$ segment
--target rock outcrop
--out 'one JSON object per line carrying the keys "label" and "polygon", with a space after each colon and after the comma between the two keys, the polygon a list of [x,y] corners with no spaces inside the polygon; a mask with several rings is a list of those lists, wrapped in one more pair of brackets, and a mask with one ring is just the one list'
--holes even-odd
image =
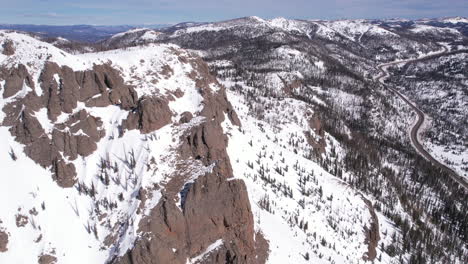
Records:
{"label": "rock outcrop", "polygon": [[57,258],[54,256],[47,254],[43,254],[45,255],[41,255],[38,260],[38,264],[53,264],[57,262]]}
{"label": "rock outcrop", "polygon": [[61,159],[57,159],[53,161],[52,167],[53,179],[57,182],[59,186],[64,187],[66,188],[71,187],[75,184],[76,180],[75,178],[76,174],[76,172],[75,167],[73,163],[67,163]]}
{"label": "rock outcrop", "polygon": [[71,113],[76,107],[78,102],[84,102],[87,107],[105,107],[111,105],[119,105],[122,109],[129,110],[135,108],[138,100],[138,97],[133,87],[125,84],[123,79],[118,71],[106,64],[102,65],[96,65],[90,70],[75,72],[70,68],[66,66],[60,67],[57,64],[48,62],[45,66],[40,76],[41,87],[43,91],[43,97],[42,95],[43,104],[47,106],[48,114],[49,118],[54,122],[60,113]]}
{"label": "rock outcrop", "polygon": [[6,252],[8,249],[8,244],[9,238],[8,234],[4,231],[0,231],[0,252]]}
{"label": "rock outcrop", "polygon": [[17,214],[15,218],[16,220],[16,226],[19,227],[23,227],[27,225],[29,220],[30,219],[26,216],[21,214]]}
{"label": "rock outcrop", "polygon": [[9,41],[5,41],[2,46],[3,48],[2,54],[8,56],[14,55],[15,51],[15,49],[12,41],[11,40]]}
{"label": "rock outcrop", "polygon": [[2,75],[5,82],[3,94],[3,98],[9,98],[16,94],[23,89],[24,85],[26,85],[32,88],[34,87],[34,83],[27,69],[23,64],[19,64],[18,67],[8,72],[4,72]]}
{"label": "rock outcrop", "polygon": [[[254,242],[254,222],[246,187],[242,180],[233,180],[232,168],[226,150],[228,140],[222,129],[221,124],[227,116],[233,124],[241,125],[227,98],[223,89],[214,94],[209,87],[209,82],[196,82],[204,99],[204,107],[200,115],[205,117],[205,121],[193,127],[183,135],[179,149],[179,156],[181,160],[202,162],[205,166],[214,165],[212,171],[199,177],[191,184],[184,185],[184,172],[173,176],[167,185],[163,197],[148,217],[141,220],[139,230],[143,236],[137,240],[135,246],[121,258],[117,258],[112,262],[121,264],[140,263],[186,263],[188,259],[193,259],[194,263],[264,263],[267,255],[268,244],[263,238],[261,234],[257,234],[257,238]],[[202,253],[216,241],[222,241],[219,247],[198,260],[194,258]],[[188,113],[183,113],[180,123],[189,123],[193,116]],[[177,201],[178,192],[185,192],[181,195],[182,201]],[[180,202],[180,208],[176,205]]]}
{"label": "rock outcrop", "polygon": [[138,102],[137,107],[130,112],[128,117],[123,123],[123,128],[130,130],[135,129],[139,129],[141,132],[146,134],[154,131],[170,123],[171,123],[172,112],[171,111],[166,100],[156,97],[142,97]]}
{"label": "rock outcrop", "polygon": [[227,181],[219,176],[217,171],[198,179],[191,187],[187,197],[182,212],[171,198],[165,197],[152,211],[151,215],[140,223],[140,230],[145,235],[137,241],[135,247],[116,263],[186,263],[187,259],[198,255],[210,245],[219,239],[223,239],[223,247],[217,250],[217,254],[222,257],[216,261],[204,263],[224,263],[228,259],[236,259],[236,263],[257,263],[255,244],[253,240],[253,220],[245,184],[239,180]]}
{"label": "rock outcrop", "polygon": [[[192,245],[189,252],[191,256],[195,256],[201,252],[212,243],[218,239],[223,239],[225,255],[225,259],[237,259],[238,263],[256,263],[255,255],[255,245],[253,239],[254,230],[253,227],[253,218],[245,185],[241,180],[225,181],[220,181],[215,173],[209,176],[203,177],[196,181],[188,193],[184,208],[184,212],[187,219],[193,222],[189,230],[188,235],[192,241],[199,241]],[[216,263],[225,263],[223,260]]]}
{"label": "rock outcrop", "polygon": [[[79,103],[83,103],[88,107],[105,107],[111,105],[116,105],[126,110],[137,109],[138,97],[133,87],[125,84],[119,72],[108,65],[95,65],[92,70],[77,72],[66,66],[59,67],[56,63],[46,62],[39,77],[40,87],[42,91],[40,96],[36,93],[35,84],[26,67],[21,64],[16,68],[7,71],[3,69],[0,78],[5,80],[3,98],[18,97],[2,109],[6,115],[2,125],[10,127],[10,131],[17,141],[25,146],[25,152],[30,158],[43,167],[51,169],[54,178],[61,187],[72,187],[75,183],[76,170],[73,164],[65,161],[62,155],[69,160],[74,160],[81,156],[85,157],[96,151],[97,143],[105,134],[101,120],[93,116],[83,109],[74,113]],[[154,104],[147,105],[143,102],[142,121],[135,126],[143,131],[152,131],[160,127],[160,123],[170,121],[170,111],[166,104],[162,106],[166,118],[158,123],[151,110]],[[47,117],[53,125],[52,131],[48,135],[37,116],[37,112],[44,108],[47,110]],[[57,123],[59,116],[64,113],[69,114],[68,118],[65,122]],[[21,96],[16,96],[20,91],[24,91]]]}
{"label": "rock outcrop", "polygon": [[[193,79],[195,86],[191,92],[198,92],[203,98],[201,111],[175,113],[171,110],[169,102],[184,97],[183,88],[168,90],[164,93],[146,93],[139,98],[133,86],[124,81],[125,71],[121,72],[109,64],[94,65],[86,70],[80,71],[46,60],[39,72],[27,72],[37,68],[20,64],[0,72],[0,81],[4,81],[3,98],[8,99],[2,110],[5,114],[1,125],[6,127],[17,142],[24,146],[24,153],[39,165],[50,170],[54,181],[61,187],[68,188],[76,185],[79,193],[89,195],[94,204],[88,212],[90,219],[96,217],[101,223],[88,224],[88,233],[94,232],[96,240],[101,233],[96,226],[105,222],[106,214],[98,211],[119,206],[115,200],[100,194],[112,183],[117,190],[125,185],[125,192],[129,184],[120,181],[132,181],[131,198],[138,208],[137,212],[128,212],[142,215],[142,219],[135,225],[138,229],[138,238],[128,252],[120,252],[120,239],[127,234],[120,233],[121,218],[115,223],[106,222],[120,230],[110,234],[102,241],[111,254],[118,252],[121,256],[110,256],[108,261],[112,263],[187,263],[188,258],[192,263],[233,263],[260,264],[265,262],[269,245],[260,233],[255,235],[252,211],[245,183],[239,179],[234,179],[229,157],[226,151],[228,140],[221,125],[227,117],[233,125],[242,126],[223,88],[210,73],[207,64],[198,58],[172,48],[166,48],[178,56],[178,63],[190,64],[183,77]],[[152,162],[140,153],[136,154],[131,150],[131,160],[116,161],[127,167],[119,167],[103,156],[101,170],[88,177],[97,177],[107,187],[101,188],[92,180],[89,188],[85,183],[77,184],[77,170],[82,171],[78,161],[95,153],[104,135],[110,146],[119,139],[113,137],[116,130],[122,138],[128,130],[138,130],[147,138],[157,138],[155,131],[172,124],[172,135],[178,135],[180,144],[174,151],[177,161],[170,165],[175,167],[175,173],[167,176],[167,180],[151,186],[161,192],[162,198],[148,209],[144,204],[152,193],[148,186],[144,188],[138,177],[144,177],[144,168],[135,169],[137,163]],[[45,252],[37,258],[41,264],[58,262],[59,254]],[[100,114],[98,110],[110,106],[114,110],[119,107],[118,118],[107,119],[108,113]],[[174,69],[166,65],[160,73],[166,80],[177,74]],[[17,214],[17,225],[22,228],[29,223],[27,216]],[[6,247],[9,237],[0,232],[0,250]],[[121,179],[118,170],[124,171],[130,176]],[[106,129],[110,125],[114,130],[106,136]],[[109,177],[110,168],[119,176]],[[195,173],[192,168],[202,168],[201,173]],[[205,253],[213,244],[218,246]],[[121,192],[117,200],[124,201]],[[175,115],[180,119],[173,123]],[[149,145],[144,149],[151,153]],[[43,239],[40,235],[36,243]]]}
{"label": "rock outcrop", "polygon": [[309,119],[309,126],[313,131],[315,135],[315,136],[311,134],[308,130],[305,134],[306,137],[309,144],[310,145],[314,148],[314,150],[317,154],[321,154],[325,152],[326,143],[325,138],[325,131],[323,128],[321,120],[318,117],[314,116],[313,117]]}

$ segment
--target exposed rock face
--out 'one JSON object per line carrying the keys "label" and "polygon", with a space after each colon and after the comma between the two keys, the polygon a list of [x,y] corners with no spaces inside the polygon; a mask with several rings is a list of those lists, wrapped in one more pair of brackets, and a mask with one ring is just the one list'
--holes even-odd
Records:
{"label": "exposed rock face", "polygon": [[60,68],[57,64],[49,62],[45,64],[44,68],[40,76],[41,87],[43,92],[42,100],[48,111],[48,116],[53,122],[62,112],[71,113],[74,108],[76,108],[79,97],[79,91],[80,89],[74,77],[73,70],[67,67]]}
{"label": "exposed rock face", "polygon": [[186,136],[184,143],[181,147],[181,156],[185,158],[189,158],[189,155],[194,158],[203,162],[206,166],[215,161],[218,167],[222,168],[224,177],[230,177],[232,174],[231,166],[226,152],[227,138],[223,133],[222,129],[219,123],[215,121],[208,121],[194,128]]}
{"label": "exposed rock face", "polygon": [[[148,233],[136,243],[135,247],[122,258],[118,263],[185,263],[187,252],[186,246],[187,224],[181,211],[176,206],[174,202],[169,202],[165,196],[152,211],[150,216],[140,223],[140,230]],[[176,249],[175,252],[171,249]]]}
{"label": "exposed rock face", "polygon": [[[189,60],[192,66],[198,73],[198,75],[193,72],[190,77],[195,81],[196,85],[199,90],[200,94],[204,97],[204,102],[203,100],[204,107],[200,115],[207,117],[209,119],[213,119],[219,123],[224,120],[224,114],[227,114],[228,117],[233,124],[239,126],[241,125],[240,121],[230,102],[228,100],[224,88],[223,88],[215,94],[212,93],[210,86],[213,84],[219,87],[221,86],[213,75],[210,74],[209,69],[206,63],[200,58],[193,59]],[[186,59],[182,57],[181,59]]]}
{"label": "exposed rock face", "polygon": [[7,55],[5,56],[10,56],[14,54],[15,53],[15,49],[12,41],[11,40],[9,41],[5,41],[2,46],[3,48],[2,54]]}
{"label": "exposed rock face", "polygon": [[0,231],[0,252],[6,252],[8,249],[8,244],[9,238],[8,234],[4,231]]}
{"label": "exposed rock face", "polygon": [[306,136],[309,144],[313,147],[316,152],[320,154],[325,152],[326,143],[325,138],[325,132],[322,126],[321,120],[318,118],[314,116],[309,121],[309,127],[313,130],[315,134],[318,138],[313,136],[310,132],[306,132]]}
{"label": "exposed rock face", "polygon": [[61,160],[54,160],[52,171],[53,173],[53,178],[58,184],[58,185],[66,188],[71,187],[75,184],[76,180],[75,181],[76,172],[74,164],[70,163],[68,165],[65,161]]}
{"label": "exposed rock face", "polygon": [[56,257],[51,255],[45,254],[46,255],[41,255],[38,260],[38,264],[53,264],[57,262],[57,258]]}
{"label": "exposed rock face", "polygon": [[141,223],[140,230],[145,233],[144,237],[137,242],[134,248],[117,263],[186,263],[186,258],[196,256],[218,239],[224,239],[223,248],[216,253],[223,256],[217,261],[207,263],[227,263],[223,261],[229,258],[236,259],[236,263],[258,263],[255,257],[255,246],[253,240],[253,220],[245,184],[241,181],[227,181],[219,177],[218,173],[214,172],[201,178],[194,183],[189,192],[182,213],[176,206],[174,201],[166,197],[153,210],[151,215]]}
{"label": "exposed rock face", "polygon": [[96,106],[101,107],[111,105],[119,105],[122,109],[129,110],[136,107],[138,100],[137,94],[131,86],[124,84],[124,81],[119,72],[114,69],[109,65],[103,64],[105,65],[98,65],[94,66],[93,70],[79,73],[77,73],[77,78],[79,86],[86,88],[80,90],[80,101],[85,101],[87,106]]}
{"label": "exposed rock face", "polygon": [[[71,160],[76,159],[78,155],[87,156],[96,150],[96,142],[104,135],[104,131],[98,127],[102,126],[100,120],[93,117],[83,110],[71,116],[66,123],[57,125],[49,138],[36,117],[30,106],[26,103],[23,110],[18,114],[19,118],[15,120],[7,117],[14,117],[15,110],[20,109],[20,101],[11,107],[6,107],[7,110],[12,109],[8,114],[4,122],[5,125],[11,125],[10,131],[12,135],[16,136],[16,140],[25,145],[25,153],[32,159],[43,167],[51,167],[54,177],[62,187],[69,187],[73,186],[76,172],[73,164],[68,164],[61,158],[60,151]],[[83,134],[75,134],[80,131]]]}
{"label": "exposed rock face", "polygon": [[[136,242],[135,247],[121,258],[113,261],[116,263],[186,263],[188,258],[193,258],[201,254],[208,246],[221,239],[223,244],[195,263],[264,263],[267,255],[268,245],[261,234],[257,234],[257,239],[254,243],[254,223],[246,187],[242,180],[227,180],[233,176],[229,158],[226,152],[228,138],[224,135],[221,124],[226,114],[234,124],[241,125],[227,98],[223,89],[214,95],[207,86],[201,85],[200,90],[204,97],[204,108],[201,113],[207,120],[185,133],[179,151],[181,160],[200,160],[205,166],[216,164],[211,172],[201,176],[186,188],[185,198],[180,202],[182,211],[176,205],[176,194],[183,189],[184,180],[179,179],[183,174],[173,177],[166,188],[164,196],[148,217],[143,219],[140,223],[140,230],[144,235]],[[191,122],[192,114],[183,113],[181,123]]]}
{"label": "exposed rock face", "polygon": [[180,117],[179,123],[188,123],[192,120],[193,116],[190,112],[185,112],[181,114],[181,119]]}
{"label": "exposed rock face", "polygon": [[[0,78],[5,80],[3,98],[9,98],[24,90],[24,95],[1,109],[7,114],[2,125],[10,126],[10,131],[17,141],[25,145],[25,153],[37,163],[46,168],[50,168],[54,178],[61,187],[72,187],[76,181],[76,172],[74,164],[65,162],[60,153],[70,160],[74,160],[79,156],[88,156],[96,150],[98,141],[105,135],[101,120],[91,115],[85,109],[72,113],[80,101],[89,107],[103,107],[111,105],[118,105],[123,109],[128,110],[136,108],[138,100],[137,94],[131,86],[125,85],[123,80],[118,71],[107,65],[95,65],[92,71],[75,72],[67,66],[59,67],[56,63],[46,62],[39,78],[42,95],[36,95],[35,85],[25,66],[21,64],[16,68],[0,74]],[[149,101],[153,104],[142,103],[141,126],[136,126],[143,131],[152,131],[159,128],[162,123],[170,121],[170,111],[166,104],[158,104],[160,101]],[[58,116],[64,113],[70,114],[69,118],[63,123],[55,123],[50,135],[48,135],[36,117],[37,112],[44,107],[47,111],[47,116],[50,122],[56,122]],[[151,110],[156,104],[160,105],[165,118],[161,120],[154,120],[154,115]]]}
{"label": "exposed rock face", "polygon": [[119,72],[108,65],[95,65],[92,70],[80,72],[73,72],[73,70],[66,66],[60,67],[54,63],[46,63],[40,77],[41,85],[44,95],[42,96],[43,102],[47,106],[49,118],[54,122],[59,114],[63,112],[72,114],[72,110],[76,108],[78,102],[83,102],[89,107],[105,107],[111,105],[118,105],[127,110],[134,108],[138,100],[136,93],[132,87],[124,84],[123,78],[121,77]]}
{"label": "exposed rock face", "polygon": [[19,64],[17,68],[12,70],[8,73],[3,73],[5,81],[6,81],[4,88],[3,96],[4,98],[8,98],[18,93],[22,89],[25,84],[30,87],[34,87],[34,82],[33,84],[32,78],[29,74],[26,68],[23,64]]}
{"label": "exposed rock face", "polygon": [[19,214],[17,215],[16,216],[16,226],[18,227],[22,227],[26,226],[26,225],[28,222],[28,217],[24,215]]}
{"label": "exposed rock face", "polygon": [[[54,130],[50,139],[46,134],[40,123],[34,115],[33,108],[28,103],[24,104],[24,108],[18,115],[18,119],[11,118],[17,110],[21,109],[20,101],[7,108],[7,117],[4,122],[5,125],[11,125],[10,132],[15,136],[17,141],[25,145],[25,153],[32,159],[43,167],[48,167],[52,166],[53,177],[57,180],[60,186],[65,187],[70,187],[74,185],[75,169],[73,164],[66,164],[61,157],[59,152],[62,151],[68,156],[73,159],[77,157],[76,154],[87,155],[96,149],[95,142],[90,139],[96,140],[100,138],[96,126],[91,126],[96,123],[85,119],[81,122],[77,122],[75,126],[70,128],[78,127],[89,133],[93,137],[83,136],[72,136],[69,131],[67,133]],[[9,113],[8,109],[13,109]]]}
{"label": "exposed rock face", "polygon": [[137,108],[129,114],[128,118],[123,122],[123,127],[130,130],[133,129],[139,129],[143,133],[149,133],[154,131],[170,123],[171,123],[171,119],[172,113],[170,109],[166,100],[156,97],[143,97],[138,102]]}
{"label": "exposed rock face", "polygon": [[230,258],[236,258],[238,263],[256,263],[255,257],[255,246],[252,237],[254,233],[253,226],[253,218],[245,185],[242,181],[238,180],[230,181],[220,181],[216,174],[209,177],[204,177],[195,182],[188,194],[185,204],[184,211],[186,218],[193,222],[189,230],[188,235],[192,241],[196,241],[199,243],[194,243],[189,252],[193,256],[198,254],[217,239],[222,238],[224,243],[226,260]]}
{"label": "exposed rock face", "polygon": [[204,90],[202,88],[201,93],[205,96],[204,104],[205,106],[202,111],[200,115],[207,117],[208,119],[212,119],[220,123],[220,122],[224,121],[224,115],[226,114],[229,119],[233,124],[237,126],[241,126],[241,123],[238,117],[231,104],[227,99],[226,94],[224,90],[220,91],[214,97],[210,91]]}
{"label": "exposed rock face", "polygon": [[[77,154],[82,156],[86,156],[92,153],[96,150],[96,144],[104,135],[104,131],[99,127],[102,127],[102,121],[99,119],[89,114],[84,110],[82,110],[70,116],[67,122],[57,125],[58,129],[69,128],[68,133],[56,132],[57,140],[54,141],[55,145],[60,151],[64,151],[66,155],[75,160]],[[77,134],[80,132],[84,134],[84,135]],[[69,140],[65,139],[70,136]],[[60,141],[63,137],[64,141]]]}

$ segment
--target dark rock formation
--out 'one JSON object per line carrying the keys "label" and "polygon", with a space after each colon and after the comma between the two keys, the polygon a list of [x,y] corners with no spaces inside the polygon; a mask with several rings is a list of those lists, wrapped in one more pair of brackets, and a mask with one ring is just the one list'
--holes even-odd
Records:
{"label": "dark rock formation", "polygon": [[15,51],[15,49],[12,41],[10,40],[8,40],[4,42],[2,46],[3,48],[2,54],[8,56],[14,55]]}
{"label": "dark rock formation", "polygon": [[[54,129],[50,138],[46,135],[44,130],[41,125],[31,112],[27,105],[19,114],[19,118],[15,120],[8,119],[4,122],[7,126],[11,123],[10,133],[14,135],[17,141],[25,145],[25,153],[32,159],[40,165],[44,167],[52,167],[54,178],[63,187],[72,187],[75,181],[75,169],[73,164],[67,164],[63,161],[59,152],[62,152],[72,160],[77,158],[77,155],[87,156],[96,150],[96,144],[104,135],[104,131],[100,129],[102,122],[98,119],[90,115],[83,110],[71,116],[66,123],[57,125],[57,129]],[[68,128],[68,132],[63,132],[58,129],[64,129]],[[83,134],[74,135],[79,132]],[[12,108],[19,109],[19,106]],[[9,112],[14,113],[15,111]]]}
{"label": "dark rock formation", "polygon": [[201,160],[206,167],[215,161],[217,167],[221,170],[222,174],[221,175],[227,178],[232,176],[232,170],[229,158],[226,152],[226,149],[228,140],[227,136],[223,133],[220,123],[213,121],[208,121],[198,126],[194,127],[186,136],[180,149],[181,156],[185,158],[193,157],[197,160]]}
{"label": "dark rock formation", "polygon": [[60,186],[66,188],[72,187],[75,184],[76,180],[75,178],[76,174],[75,166],[72,163],[68,164],[64,161],[63,160],[55,159],[52,166],[53,178],[58,184]]}
{"label": "dark rock formation", "polygon": [[255,247],[253,239],[253,218],[245,185],[243,181],[237,180],[229,181],[221,180],[216,172],[208,176],[200,178],[194,184],[188,193],[184,208],[184,213],[186,217],[191,223],[188,234],[191,241],[197,241],[197,243],[192,244],[189,252],[191,256],[195,256],[216,240],[222,238],[226,249],[226,257],[229,251],[232,256],[236,256],[239,263],[256,263],[255,257]]}
{"label": "dark rock formation", "polygon": [[135,129],[139,129],[143,133],[149,133],[159,129],[167,124],[171,123],[172,112],[171,111],[166,100],[156,97],[142,97],[138,102],[138,106],[131,112],[126,120],[124,120],[123,125],[124,128],[130,130]]}
{"label": "dark rock formation", "polygon": [[309,119],[309,127],[313,130],[315,135],[318,136],[318,139],[313,136],[309,131],[305,132],[305,135],[309,144],[313,147],[315,152],[319,154],[321,154],[325,152],[326,145],[325,136],[325,131],[323,128],[321,120],[317,117],[315,116]]}
{"label": "dark rock formation", "polygon": [[77,73],[77,79],[79,84],[82,88],[80,91],[80,100],[86,102],[86,106],[96,106],[101,107],[111,105],[119,105],[122,109],[129,110],[136,107],[138,99],[137,95],[132,86],[124,84],[124,81],[119,72],[111,67],[110,65],[105,64],[103,65],[95,65],[92,71],[87,71],[83,73]]}
{"label": "dark rock formation", "polygon": [[8,234],[4,231],[0,231],[0,252],[6,252],[8,249],[8,244],[9,238]]}
{"label": "dark rock formation", "polygon": [[16,94],[20,91],[21,91],[24,85],[26,85],[32,88],[34,88],[34,83],[31,77],[26,68],[23,64],[19,64],[17,68],[12,70],[11,69],[9,73],[5,73],[1,75],[7,75],[3,78],[5,79],[5,84],[3,94],[3,98],[8,98]]}
{"label": "dark rock formation", "polygon": [[28,145],[36,141],[41,138],[46,133],[32,111],[27,107],[21,110],[21,105],[17,104],[15,108],[20,110],[17,116],[16,120],[12,120],[8,119],[8,123],[12,123],[12,127],[10,129],[11,133],[16,136],[17,141],[25,145]]}
{"label": "dark rock formation", "polygon": [[[186,263],[187,257],[194,257],[200,254],[211,244],[219,239],[223,239],[223,246],[216,250],[218,257],[202,263],[261,263],[257,257],[258,251],[253,238],[254,230],[253,218],[245,185],[241,180],[226,181],[216,169],[211,173],[199,178],[190,188],[182,211],[176,207],[174,200],[167,197],[163,198],[152,211],[151,215],[140,222],[140,230],[145,235],[135,243],[135,247],[115,263]],[[266,251],[265,242],[263,239],[263,250]],[[233,262],[224,262],[229,258]]]}
{"label": "dark rock formation", "polygon": [[[77,73],[67,66],[59,67],[56,63],[46,62],[39,78],[42,95],[36,94],[35,85],[26,67],[21,65],[8,71],[4,69],[0,72],[0,79],[6,80],[2,97],[7,98],[19,93],[25,84],[32,89],[15,101],[8,104],[2,109],[6,115],[2,125],[10,127],[10,131],[17,141],[25,145],[25,152],[30,158],[43,167],[51,169],[54,178],[61,187],[70,187],[74,185],[76,173],[74,165],[66,163],[62,158],[61,153],[70,160],[74,160],[79,156],[87,156],[93,153],[97,147],[97,143],[105,135],[101,120],[91,115],[84,110],[73,113],[79,102],[83,102],[88,107],[103,107],[111,105],[117,105],[126,110],[137,108],[138,97],[132,86],[125,85],[119,72],[108,65],[95,65],[92,70]],[[141,117],[137,124],[141,126],[142,131],[151,131],[159,128],[161,124],[170,122],[170,112],[167,104],[159,104],[164,118],[155,120],[155,114],[151,111],[160,101],[151,100],[149,104],[145,102],[141,105]],[[52,122],[56,122],[58,116],[64,113],[72,114],[64,123],[56,124],[48,136],[35,115],[42,108],[47,109],[48,119]]]}
{"label": "dark rock formation", "polygon": [[285,94],[289,96],[293,95],[295,89],[302,87],[303,85],[302,81],[298,80],[295,80],[290,83],[289,83],[285,80],[283,78],[279,77],[281,80],[284,86],[283,85],[283,90]]}
{"label": "dark rock formation", "polygon": [[46,63],[40,77],[41,85],[43,92],[43,103],[47,106],[49,118],[54,122],[57,116],[62,112],[69,113],[76,107],[78,102],[83,102],[89,107],[105,107],[111,105],[118,105],[124,109],[129,110],[135,108],[138,100],[137,94],[131,86],[123,84],[125,83],[119,72],[108,65],[95,65],[92,70],[80,72],[73,72],[73,70],[66,66],[60,67],[54,63]]}
{"label": "dark rock formation", "polygon": [[193,116],[190,112],[185,112],[181,114],[181,119],[180,117],[179,123],[188,123],[192,120]]}
{"label": "dark rock formation", "polygon": [[[147,233],[140,239],[136,243],[133,249],[115,263],[175,263],[185,263],[187,255],[186,226],[185,220],[183,214],[176,206],[174,202],[169,202],[163,198],[152,211],[150,216],[140,222],[140,230]],[[176,249],[175,252],[171,249]]]}
{"label": "dark rock formation", "polygon": [[80,89],[74,77],[74,72],[69,68],[65,66],[61,68],[56,64],[50,62],[45,64],[39,79],[43,93],[42,97],[43,105],[45,105],[48,111],[48,116],[53,122],[63,112],[68,113],[72,113],[73,109],[76,108],[79,97],[79,91]]}
{"label": "dark rock formation", "polygon": [[21,214],[17,214],[16,217],[16,226],[19,227],[23,227],[27,225],[25,224],[27,224],[29,220],[27,216]]}
{"label": "dark rock formation", "polygon": [[57,262],[57,258],[54,256],[47,254],[43,254],[45,255],[41,255],[38,259],[38,264],[53,264]]}
{"label": "dark rock formation", "polygon": [[209,119],[213,119],[219,122],[223,122],[225,113],[231,122],[231,123],[237,126],[241,126],[241,123],[239,119],[230,102],[228,100],[224,88],[222,88],[215,96],[209,91],[205,92],[205,100],[203,101],[204,107],[200,115],[207,117]]}
{"label": "dark rock formation", "polygon": [[[206,118],[205,122],[193,127],[184,134],[179,150],[180,160],[190,162],[197,160],[201,161],[205,166],[215,164],[213,170],[195,180],[193,184],[184,185],[187,175],[193,173],[180,171],[179,175],[174,175],[167,184],[161,200],[148,217],[141,220],[139,230],[144,235],[135,242],[134,248],[128,251],[122,258],[114,259],[114,263],[128,264],[133,263],[186,263],[187,258],[193,258],[204,252],[206,248],[219,239],[223,241],[222,245],[205,256],[200,263],[264,263],[267,256],[268,244],[261,234],[257,234],[257,238],[254,242],[254,222],[246,187],[242,180],[227,180],[233,176],[230,161],[226,151],[228,139],[224,134],[221,125],[226,115],[233,124],[240,125],[240,121],[227,99],[223,88],[216,94],[212,93],[206,80],[211,80],[209,73],[205,73],[208,77],[203,81],[196,82],[199,89],[204,98],[204,107],[200,114]],[[182,211],[176,206],[177,192],[184,190],[183,200],[181,203]],[[184,112],[179,123],[188,123],[192,119],[192,115]]]}
{"label": "dark rock formation", "polygon": [[[239,126],[241,125],[236,113],[227,98],[225,91],[225,89],[210,72],[206,63],[200,58],[190,58],[190,59],[182,57],[182,59],[188,60],[195,70],[189,76],[194,80],[197,88],[204,99],[203,102],[204,107],[201,114],[209,119],[214,119],[219,122],[224,121],[224,114],[227,114],[231,122],[235,125]],[[212,84],[222,88],[214,95],[210,87]]]}

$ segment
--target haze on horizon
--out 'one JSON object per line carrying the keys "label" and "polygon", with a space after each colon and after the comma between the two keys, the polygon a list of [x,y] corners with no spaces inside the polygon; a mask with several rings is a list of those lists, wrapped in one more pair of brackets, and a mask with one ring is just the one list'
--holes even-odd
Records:
{"label": "haze on horizon", "polygon": [[20,0],[12,1],[0,0],[1,5],[0,16],[0,23],[15,24],[35,24],[60,25],[83,24],[106,25],[169,24],[187,21],[208,22],[255,15],[264,18],[284,17],[301,19],[382,18],[406,18],[410,19],[458,16],[468,16],[468,5],[465,0],[392,0],[296,0],[283,1],[277,0],[258,0],[254,1],[248,0],[229,1],[225,0],[138,0],[104,0],[100,1],[82,0]]}

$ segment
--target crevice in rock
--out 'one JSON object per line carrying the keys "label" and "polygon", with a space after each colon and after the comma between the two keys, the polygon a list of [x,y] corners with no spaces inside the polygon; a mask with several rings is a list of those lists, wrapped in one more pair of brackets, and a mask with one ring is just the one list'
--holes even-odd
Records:
{"label": "crevice in rock", "polygon": [[186,183],[180,193],[180,205],[183,211],[185,208],[185,203],[187,196],[188,193],[190,189],[193,184],[194,183],[188,182],[190,183]]}

